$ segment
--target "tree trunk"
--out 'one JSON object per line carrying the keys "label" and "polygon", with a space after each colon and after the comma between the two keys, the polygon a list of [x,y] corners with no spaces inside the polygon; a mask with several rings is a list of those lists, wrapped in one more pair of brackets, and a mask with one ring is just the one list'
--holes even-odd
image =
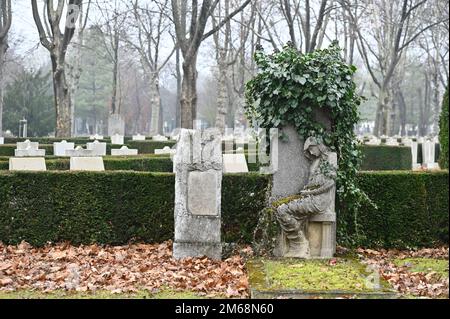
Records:
{"label": "tree trunk", "polygon": [[218,79],[218,85],[217,108],[216,121],[215,126],[223,133],[225,132],[226,122],[227,108],[227,82],[228,74],[226,64],[218,60],[219,64],[218,72],[219,70]]}
{"label": "tree trunk", "polygon": [[150,97],[151,111],[151,118],[150,133],[150,137],[161,133],[160,128],[160,115],[161,103],[159,87],[159,81],[157,76],[151,76],[150,83],[149,93]]}
{"label": "tree trunk", "polygon": [[53,55],[51,57],[53,74],[52,75],[54,91],[54,96],[56,111],[56,131],[55,133],[56,137],[71,137],[71,111],[70,94],[66,79],[64,63],[57,56]]}
{"label": "tree trunk", "polygon": [[2,42],[1,44],[0,42],[0,136],[2,136],[3,132],[2,122],[3,108],[3,96],[4,78],[3,73],[6,49],[6,44]]}
{"label": "tree trunk", "polygon": [[181,125],[181,103],[180,105],[181,98],[182,82],[181,65],[180,61],[181,59],[180,54],[181,56],[181,51],[178,47],[176,50],[176,65],[177,85],[177,97],[176,112],[175,127],[180,129]]}
{"label": "tree trunk", "polygon": [[193,122],[196,118],[197,114],[197,89],[196,85],[197,81],[197,72],[196,68],[197,56],[197,51],[190,57],[184,59],[183,66],[183,77],[181,95],[181,128],[192,129],[193,127]]}

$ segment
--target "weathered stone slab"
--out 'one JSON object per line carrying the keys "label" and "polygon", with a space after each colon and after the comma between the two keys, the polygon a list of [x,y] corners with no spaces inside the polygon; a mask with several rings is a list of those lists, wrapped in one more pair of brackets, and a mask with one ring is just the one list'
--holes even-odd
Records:
{"label": "weathered stone slab", "polygon": [[107,146],[107,144],[103,142],[98,142],[100,141],[96,140],[95,141],[91,143],[87,143],[87,149],[93,151],[94,156],[106,156]]}
{"label": "weathered stone slab", "polygon": [[55,142],[53,145],[54,151],[54,155],[57,156],[67,156],[66,153],[67,150],[74,150],[75,148],[75,143],[71,142],[66,142],[68,141],[64,140],[60,142]]}
{"label": "weathered stone slab", "polygon": [[103,135],[95,134],[96,135],[92,135],[88,138],[91,140],[103,140],[104,138],[104,136]]}
{"label": "weathered stone slab", "polygon": [[[303,260],[296,262],[292,259],[279,259],[275,260],[265,259],[255,259],[247,262],[247,269],[249,276],[250,295],[252,299],[336,299],[394,299],[399,297],[389,283],[379,276],[377,271],[370,269],[356,260],[350,260],[346,258],[336,258],[332,265],[326,260]],[[282,267],[282,274],[276,269]],[[324,272],[330,275],[323,276]],[[275,262],[278,266],[274,267]]]}
{"label": "weathered stone slab", "polygon": [[120,114],[110,114],[108,120],[108,134],[109,136],[113,136],[115,134],[122,135],[122,137],[125,133],[125,122]]}
{"label": "weathered stone slab", "polygon": [[114,156],[134,156],[138,155],[138,150],[136,149],[130,149],[126,146],[123,146],[119,149],[111,149],[111,155]]}
{"label": "weathered stone slab", "polygon": [[166,146],[162,149],[155,149],[155,151],[154,151],[156,155],[160,155],[167,154],[172,155],[176,154],[176,149],[172,149],[168,146]]}
{"label": "weathered stone slab", "polygon": [[173,248],[173,254],[174,258],[206,256],[213,259],[221,259],[221,211],[222,152],[220,132],[213,130],[198,131],[182,129],[180,135],[174,159],[175,183],[175,238]]}
{"label": "weathered stone slab", "polygon": [[158,135],[154,135],[156,136],[152,136],[152,140],[155,141],[168,141],[168,138],[164,136]]}
{"label": "weathered stone slab", "polygon": [[102,157],[71,157],[70,160],[70,170],[73,171],[103,171],[105,170],[104,166],[103,159]]}
{"label": "weathered stone slab", "polygon": [[115,134],[111,136],[111,143],[115,145],[123,145],[124,143],[124,137],[123,135]]}
{"label": "weathered stone slab", "polygon": [[0,137],[0,145],[3,145],[4,143],[4,137]]}
{"label": "weathered stone slab", "polygon": [[35,158],[31,157],[23,158],[22,158],[13,157],[9,158],[9,170],[12,171],[46,171],[46,166],[45,159],[41,157],[42,158]]}
{"label": "weathered stone slab", "polygon": [[304,144],[304,140],[300,138],[296,130],[292,126],[283,127],[282,133],[286,136],[285,140],[278,142],[278,151],[271,150],[271,162],[277,161],[278,168],[273,173],[272,201],[274,200],[299,193],[307,182],[309,170],[309,163],[304,154],[303,148]]}
{"label": "weathered stone slab", "polygon": [[217,204],[217,189],[221,187],[217,183],[217,174],[213,171],[199,172],[201,171],[194,171],[189,173],[188,178],[188,210],[193,215],[203,215],[216,216],[219,214]]}
{"label": "weathered stone slab", "polygon": [[237,154],[223,154],[223,169],[224,173],[249,173],[248,168],[246,160],[245,155],[241,153]]}
{"label": "weathered stone slab", "polygon": [[132,138],[133,141],[145,141],[146,137],[144,135],[138,134],[137,135],[133,135]]}
{"label": "weathered stone slab", "polygon": [[45,153],[46,153],[45,149],[16,149],[15,152],[15,157],[45,157]]}
{"label": "weathered stone slab", "polygon": [[65,151],[65,155],[67,156],[74,157],[89,157],[98,156],[96,155],[95,155],[93,150],[83,149],[83,147],[79,146],[74,149],[68,149]]}

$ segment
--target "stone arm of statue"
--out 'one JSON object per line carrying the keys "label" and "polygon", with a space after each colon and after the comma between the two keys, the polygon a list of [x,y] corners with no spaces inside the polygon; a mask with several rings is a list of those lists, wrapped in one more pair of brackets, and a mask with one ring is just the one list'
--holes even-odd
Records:
{"label": "stone arm of statue", "polygon": [[318,195],[326,192],[332,188],[335,184],[334,180],[328,180],[322,185],[318,188],[314,189],[309,189],[305,188],[304,190],[300,191],[300,194],[305,196],[312,195]]}

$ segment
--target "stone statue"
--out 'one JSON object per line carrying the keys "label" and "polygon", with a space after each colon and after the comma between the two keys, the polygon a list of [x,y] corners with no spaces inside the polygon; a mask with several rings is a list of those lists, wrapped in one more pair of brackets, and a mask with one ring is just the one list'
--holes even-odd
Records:
{"label": "stone statue", "polygon": [[334,214],[334,195],[335,189],[336,167],[335,153],[331,153],[325,145],[320,143],[313,137],[309,137],[304,144],[304,149],[305,155],[311,163],[308,181],[298,196],[289,197],[276,203],[276,216],[283,232],[285,243],[285,247],[282,257],[310,258],[310,248],[309,241],[306,235],[307,224],[309,219],[319,214],[330,213]]}

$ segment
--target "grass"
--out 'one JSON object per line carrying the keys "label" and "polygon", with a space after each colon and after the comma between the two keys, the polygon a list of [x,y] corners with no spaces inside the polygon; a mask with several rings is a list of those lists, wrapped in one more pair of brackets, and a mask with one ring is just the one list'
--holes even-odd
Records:
{"label": "grass", "polygon": [[396,259],[393,261],[396,266],[401,267],[406,266],[410,272],[424,272],[426,273],[435,272],[443,277],[448,278],[449,276],[449,261],[447,260],[427,258],[408,258],[404,259]]}
{"label": "grass", "polygon": [[373,286],[368,285],[366,279],[369,273],[365,271],[364,266],[353,260],[341,259],[337,259],[334,265],[330,264],[328,260],[292,260],[286,261],[268,260],[264,261],[264,265],[268,286],[272,289],[293,289],[312,292],[319,291],[340,291],[363,292],[374,292]]}
{"label": "grass", "polygon": [[193,292],[187,291],[183,291],[163,290],[153,293],[146,290],[141,290],[134,293],[118,293],[116,294],[109,291],[83,292],[72,292],[59,290],[50,292],[46,292],[34,290],[20,290],[11,292],[5,291],[0,291],[0,299],[203,299],[207,297],[201,296]]}

